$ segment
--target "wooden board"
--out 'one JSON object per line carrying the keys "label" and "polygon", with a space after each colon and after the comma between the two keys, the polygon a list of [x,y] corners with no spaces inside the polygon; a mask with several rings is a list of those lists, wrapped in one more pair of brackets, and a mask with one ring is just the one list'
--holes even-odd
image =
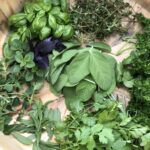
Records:
{"label": "wooden board", "polygon": [[[6,24],[8,16],[15,12],[20,10],[23,3],[23,0],[0,0],[0,58],[2,58],[2,47],[8,32]],[[0,135],[0,150],[30,150],[33,148],[30,146],[25,146],[21,144],[17,141],[11,136],[4,136],[1,132]],[[134,7],[134,11],[138,12],[142,12],[145,16],[150,18],[150,0],[124,0],[130,2],[130,4]],[[133,46],[126,43],[127,42],[123,42],[120,40],[120,36],[114,36],[114,35],[106,39],[108,44],[109,43],[112,47],[114,55],[118,50],[119,50],[122,48],[126,48],[131,46]],[[46,81],[44,86],[37,96],[41,99],[43,103],[47,102],[47,101],[56,99],[59,97],[57,97],[53,94],[50,91],[48,83],[47,84]],[[63,118],[69,113],[66,108],[63,97],[62,99],[61,97],[60,100],[51,104],[50,107],[53,108],[59,108],[61,112]],[[115,94],[120,96],[121,97],[119,98],[124,100],[125,105],[127,105],[128,102],[130,97],[128,93],[123,89],[116,89]],[[115,57],[119,62],[123,60],[125,57],[129,56],[130,51],[123,53],[123,55],[117,57],[116,55]],[[140,30],[139,26],[135,24],[130,24],[129,27],[132,32],[136,32],[136,31]],[[70,0],[71,3],[75,2],[73,1],[75,0]]]}

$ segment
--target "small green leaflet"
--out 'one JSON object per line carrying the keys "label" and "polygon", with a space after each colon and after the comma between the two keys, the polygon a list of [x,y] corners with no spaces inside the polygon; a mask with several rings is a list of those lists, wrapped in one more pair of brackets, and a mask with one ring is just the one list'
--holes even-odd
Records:
{"label": "small green leaflet", "polygon": [[31,139],[20,134],[20,133],[15,132],[11,134],[21,143],[26,145],[30,145],[33,144],[32,140]]}
{"label": "small green leaflet", "polygon": [[112,129],[108,128],[105,128],[102,130],[103,131],[98,134],[99,136],[99,141],[104,144],[106,144],[110,141],[114,142],[112,141],[114,141],[114,136],[112,132]]}

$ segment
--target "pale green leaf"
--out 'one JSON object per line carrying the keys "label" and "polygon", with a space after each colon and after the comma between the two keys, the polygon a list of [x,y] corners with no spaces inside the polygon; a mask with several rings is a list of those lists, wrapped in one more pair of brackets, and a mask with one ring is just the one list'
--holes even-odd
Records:
{"label": "pale green leaf", "polygon": [[87,45],[90,46],[103,51],[106,52],[111,52],[111,48],[108,44],[101,42],[93,42],[95,43],[91,43]]}
{"label": "pale green leaf", "polygon": [[96,88],[96,87],[95,83],[92,83],[88,81],[84,80],[82,81],[76,86],[76,90],[77,96],[80,100],[85,102],[85,101],[89,100],[92,96]]}
{"label": "pale green leaf", "polygon": [[56,59],[54,63],[54,66],[57,67],[60,65],[61,65],[67,62],[73,58],[78,52],[77,50],[68,50],[70,51],[66,51],[61,55],[63,56],[59,59]]}
{"label": "pale green leaf", "polygon": [[81,53],[76,56],[68,67],[67,70],[68,78],[71,83],[78,83],[80,81],[89,74],[89,53],[85,52]]}
{"label": "pale green leaf", "polygon": [[105,57],[106,56],[104,56],[98,51],[93,51],[90,56],[90,62],[89,66],[91,74],[95,81],[99,86],[101,89],[106,90],[110,89],[112,82],[112,80],[114,76],[114,71],[110,64]]}
{"label": "pale green leaf", "polygon": [[59,78],[55,84],[54,87],[57,92],[61,91],[63,87],[64,87],[67,82],[68,78],[67,75],[63,74],[61,74]]}
{"label": "pale green leaf", "polygon": [[28,138],[20,134],[20,133],[15,132],[11,134],[21,143],[27,145],[31,145],[33,143],[32,140],[31,140]]}
{"label": "pale green leaf", "polygon": [[89,136],[88,138],[87,149],[89,150],[93,150],[96,146],[95,140],[94,140],[93,136]]}
{"label": "pale green leaf", "polygon": [[103,129],[103,125],[101,124],[98,124],[94,125],[91,129],[91,134],[94,135],[99,133],[97,132],[99,132]]}

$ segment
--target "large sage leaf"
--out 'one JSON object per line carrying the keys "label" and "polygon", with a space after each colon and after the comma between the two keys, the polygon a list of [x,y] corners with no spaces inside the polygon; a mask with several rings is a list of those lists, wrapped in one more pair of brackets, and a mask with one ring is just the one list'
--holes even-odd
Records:
{"label": "large sage leaf", "polygon": [[54,84],[56,83],[65,65],[62,65],[60,66],[55,70],[51,73],[51,83]]}
{"label": "large sage leaf", "polygon": [[72,111],[77,112],[81,111],[83,108],[83,104],[77,97],[76,92],[74,87],[72,88],[65,88],[63,89],[63,93],[65,98],[65,102],[68,109]]}
{"label": "large sage leaf", "polygon": [[91,74],[93,78],[100,88],[104,90],[108,90],[111,87],[113,75],[113,69],[108,61],[103,54],[102,54],[98,51],[94,51],[89,54],[91,54],[90,56],[90,60],[89,67]]}
{"label": "large sage leaf", "polygon": [[76,90],[77,96],[79,100],[80,98],[80,100],[85,102],[85,101],[89,100],[92,96],[94,92],[96,89],[96,84],[85,80],[82,81],[77,85]]}
{"label": "large sage leaf", "polygon": [[68,79],[67,75],[63,74],[61,74],[58,80],[54,86],[55,90],[58,92],[60,92],[65,85]]}
{"label": "large sage leaf", "polygon": [[57,67],[60,65],[62,65],[62,64],[67,62],[73,58],[77,53],[79,51],[75,50],[68,50],[70,51],[65,51],[61,57],[61,58],[55,60],[54,66]]}
{"label": "large sage leaf", "polygon": [[89,73],[89,66],[88,68],[89,62],[89,54],[88,52],[84,52],[82,53],[81,53],[76,56],[68,67],[67,70],[68,78],[71,83],[77,83],[87,76]]}

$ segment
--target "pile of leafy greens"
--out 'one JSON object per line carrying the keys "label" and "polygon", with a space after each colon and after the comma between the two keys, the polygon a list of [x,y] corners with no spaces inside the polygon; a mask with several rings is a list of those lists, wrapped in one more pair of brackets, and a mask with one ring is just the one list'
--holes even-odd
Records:
{"label": "pile of leafy greens", "polygon": [[132,115],[134,115],[136,119],[138,119],[141,123],[146,124],[150,126],[150,114],[149,110],[150,104],[150,60],[150,19],[146,19],[142,14],[138,14],[137,17],[138,21],[140,22],[143,28],[143,33],[138,33],[136,36],[137,41],[136,42],[136,51],[132,52],[129,58],[128,58],[123,62],[124,68],[124,70],[130,74],[130,80],[134,81],[134,82],[130,91],[131,91],[132,100],[131,101],[129,107],[129,111],[130,111]]}
{"label": "pile of leafy greens", "polygon": [[117,63],[115,59],[107,53],[103,53],[103,51],[107,52],[111,52],[111,47],[106,44],[102,43],[92,43],[88,45],[84,48],[77,47],[77,44],[75,43],[71,45],[68,43],[63,43],[67,46],[66,50],[61,52],[62,53],[56,53],[54,50],[51,57],[50,76],[50,81],[56,91],[59,92],[63,93],[65,97],[65,101],[69,109],[76,111],[80,111],[83,107],[83,102],[87,101],[92,97],[96,95],[99,95],[100,97],[104,97],[112,93],[116,86],[116,65]]}
{"label": "pile of leafy greens", "polygon": [[[148,111],[149,103],[149,39],[148,39],[150,32],[149,27],[150,21],[146,19],[142,20],[142,24],[145,26],[144,30],[144,34],[137,34],[137,51],[132,53],[131,57],[123,62],[125,71],[122,75],[118,69],[119,67],[116,61],[111,55],[111,47],[105,43],[99,42],[92,42],[83,47],[75,41],[71,42],[62,40],[71,39],[74,31],[69,23],[69,15],[67,12],[67,0],[38,0],[25,4],[23,12],[10,17],[9,24],[14,27],[13,32],[9,34],[7,41],[4,45],[3,53],[3,57],[0,61],[0,131],[7,135],[11,134],[20,142],[26,145],[33,145],[33,150],[75,150],[80,149],[95,150],[93,149],[102,150],[108,149],[117,150],[121,149],[126,150],[150,150],[150,129],[147,118],[149,117]],[[62,122],[61,115],[59,109],[50,109],[48,105],[54,101],[47,102],[45,105],[36,97],[36,93],[40,90],[46,80],[50,83],[55,93],[64,95],[66,105],[70,111],[70,115]],[[118,77],[126,86],[131,88],[132,100],[129,108],[132,115],[136,110],[139,117],[133,117],[128,114],[123,105],[111,96],[119,80]],[[109,33],[104,34],[104,31],[99,33],[101,38]],[[47,140],[42,138],[45,133],[47,136]],[[54,138],[56,142],[51,142]],[[106,2],[105,6],[109,7]],[[119,25],[114,28],[117,29]],[[138,104],[140,100],[140,107]]]}
{"label": "pile of leafy greens", "polygon": [[93,104],[92,102],[91,105],[85,107],[80,113],[76,113],[72,112],[67,118],[65,122],[56,127],[55,132],[57,141],[60,145],[61,149],[66,150],[73,150],[77,149],[82,150],[82,149],[87,150],[105,150],[103,149],[114,150],[140,150],[144,147],[145,150],[148,150],[150,147],[150,133],[146,133],[149,129],[149,128],[136,123],[133,118],[128,115],[125,110],[122,104],[118,103],[115,99],[111,98],[102,98],[104,99],[93,100]]}

